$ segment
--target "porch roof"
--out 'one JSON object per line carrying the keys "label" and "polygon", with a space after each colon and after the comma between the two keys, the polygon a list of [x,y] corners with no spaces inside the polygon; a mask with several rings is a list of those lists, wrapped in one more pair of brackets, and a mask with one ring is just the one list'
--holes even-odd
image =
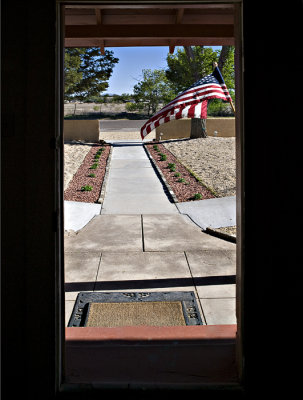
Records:
{"label": "porch roof", "polygon": [[106,47],[155,46],[168,46],[172,53],[175,46],[203,45],[210,46],[234,45],[234,4],[141,4],[135,5],[123,4],[107,5],[103,4],[79,5],[65,5],[65,47],[100,47],[102,53]]}

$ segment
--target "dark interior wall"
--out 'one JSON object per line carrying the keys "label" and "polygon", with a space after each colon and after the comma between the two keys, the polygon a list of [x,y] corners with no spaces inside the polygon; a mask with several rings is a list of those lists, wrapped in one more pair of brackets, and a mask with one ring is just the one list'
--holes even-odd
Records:
{"label": "dark interior wall", "polygon": [[298,58],[302,44],[302,1],[282,2],[258,2],[244,1],[244,107],[245,129],[245,236],[244,257],[245,261],[244,286],[244,324],[246,381],[247,387],[257,395],[266,390],[268,394],[291,394],[297,390],[300,379],[300,373],[297,362],[302,356],[302,337],[297,328],[302,300],[302,287],[301,236],[298,230],[302,219],[299,183],[302,167],[302,149],[299,143],[300,131],[302,135],[302,97],[299,88],[301,79],[299,72],[302,68]]}
{"label": "dark interior wall", "polygon": [[1,169],[2,177],[1,198],[2,212],[1,216],[2,260],[2,285],[1,289],[2,311],[2,384],[5,390],[9,390],[11,398],[15,392],[19,396],[28,390],[35,397],[36,392],[43,388],[49,395],[54,388],[55,378],[55,310],[56,304],[55,287],[55,247],[56,239],[54,226],[55,198],[55,150],[51,147],[55,134],[55,75],[56,5],[55,1],[50,0],[41,2],[29,1],[2,1],[2,116]]}
{"label": "dark interior wall", "polygon": [[[301,115],[302,111],[300,66],[296,62],[300,52],[302,11],[300,1],[293,1],[280,6],[272,1],[258,3],[245,0],[244,5],[244,52],[245,200],[243,205],[245,211],[244,248],[245,273],[243,277],[244,307],[244,322],[245,386],[248,393],[292,393],[300,383],[300,370],[296,363],[301,361],[302,338],[300,328],[302,295],[300,234],[295,230],[301,227],[300,181],[302,168],[300,136],[302,132]],[[1,289],[2,329],[2,386],[10,393],[3,398],[11,398],[16,394],[23,397],[28,394],[34,399],[54,398],[56,354],[57,349],[55,320],[56,304],[55,264],[56,238],[53,221],[55,206],[55,152],[50,145],[56,129],[55,90],[55,44],[56,24],[55,1],[49,0],[42,2],[5,0],[2,4],[2,124],[1,160],[2,183],[1,192],[2,285]]]}

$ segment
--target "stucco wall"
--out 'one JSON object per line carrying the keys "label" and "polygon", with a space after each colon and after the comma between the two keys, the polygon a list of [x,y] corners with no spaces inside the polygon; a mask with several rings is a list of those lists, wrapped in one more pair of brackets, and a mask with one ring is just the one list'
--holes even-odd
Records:
{"label": "stucco wall", "polygon": [[[163,124],[156,128],[156,139],[159,140],[160,138],[160,133],[162,134],[161,138],[164,139],[185,138],[190,136],[191,126],[191,119],[181,119],[177,120],[173,120],[164,124]],[[235,137],[235,118],[227,117],[228,118],[221,117],[223,118],[208,118],[206,122],[207,134],[208,136],[231,137]],[[216,130],[217,135],[213,134]]]}
{"label": "stucco wall", "polygon": [[82,140],[92,142],[99,142],[99,120],[64,120],[64,141],[75,140]]}

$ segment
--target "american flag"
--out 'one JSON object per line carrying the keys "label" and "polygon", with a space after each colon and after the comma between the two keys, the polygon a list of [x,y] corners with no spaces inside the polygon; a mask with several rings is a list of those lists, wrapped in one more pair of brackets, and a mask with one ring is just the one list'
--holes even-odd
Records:
{"label": "american flag", "polygon": [[232,100],[219,69],[216,66],[213,73],[203,78],[196,82],[191,86],[180,94],[163,108],[151,117],[141,128],[141,137],[142,139],[154,129],[160,125],[174,119],[189,118],[197,118],[206,119],[207,115],[207,103],[209,99],[217,98],[222,100],[231,102]]}

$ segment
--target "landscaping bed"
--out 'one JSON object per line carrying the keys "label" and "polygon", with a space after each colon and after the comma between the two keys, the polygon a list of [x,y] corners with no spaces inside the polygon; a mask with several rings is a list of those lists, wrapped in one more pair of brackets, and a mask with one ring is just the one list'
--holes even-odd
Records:
{"label": "landscaping bed", "polygon": [[198,180],[193,173],[188,170],[184,165],[180,163],[172,153],[162,144],[157,142],[144,144],[146,149],[160,170],[175,196],[178,202],[182,202],[199,200],[208,199],[216,197],[214,193],[210,189],[203,185],[201,181]]}
{"label": "landscaping bed", "polygon": [[73,177],[64,193],[64,200],[70,201],[74,201],[91,203],[95,203],[99,200],[103,182],[105,176],[107,163],[110,152],[111,146],[110,144],[94,144],[86,155],[81,165]]}

